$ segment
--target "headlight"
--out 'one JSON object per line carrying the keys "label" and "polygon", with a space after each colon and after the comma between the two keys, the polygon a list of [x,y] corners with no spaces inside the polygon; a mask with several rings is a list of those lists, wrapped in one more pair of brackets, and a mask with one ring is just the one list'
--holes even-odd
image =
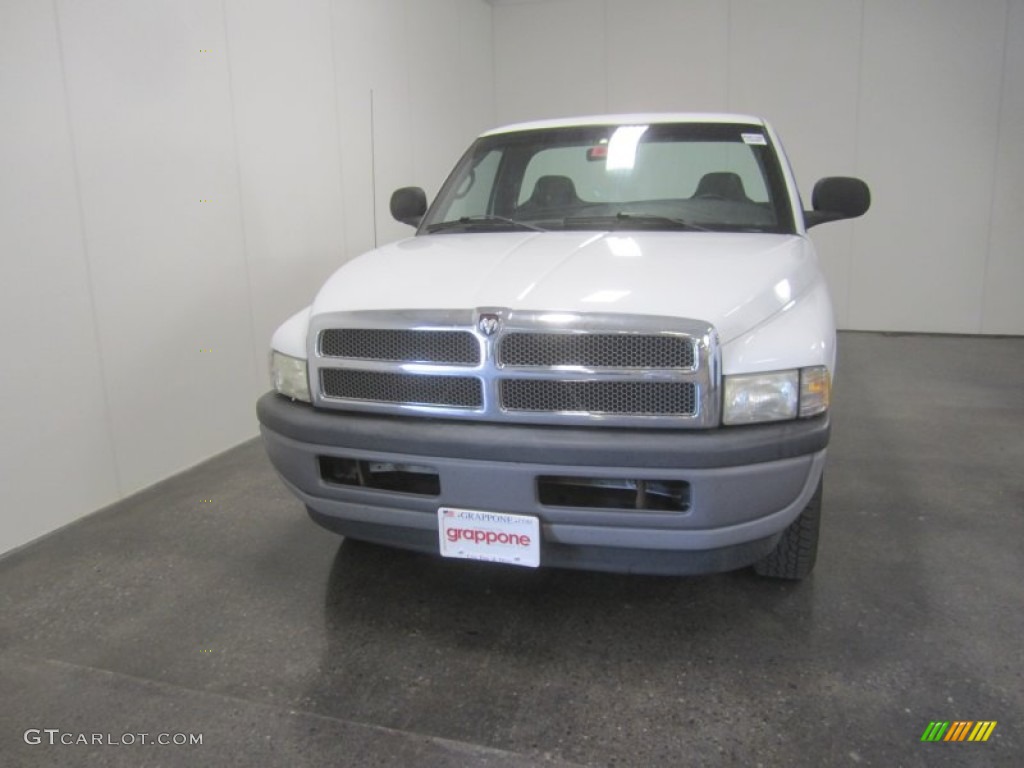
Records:
{"label": "headlight", "polygon": [[724,382],[723,424],[730,425],[778,421],[815,416],[828,410],[830,398],[830,374],[825,366],[817,366],[796,370],[726,376]]}
{"label": "headlight", "polygon": [[785,420],[795,418],[797,414],[799,389],[799,374],[797,370],[755,374],[745,374],[725,377],[723,423],[728,425]]}
{"label": "headlight", "polygon": [[310,396],[306,360],[296,358],[273,351],[270,362],[272,385],[276,391],[293,399],[310,402]]}

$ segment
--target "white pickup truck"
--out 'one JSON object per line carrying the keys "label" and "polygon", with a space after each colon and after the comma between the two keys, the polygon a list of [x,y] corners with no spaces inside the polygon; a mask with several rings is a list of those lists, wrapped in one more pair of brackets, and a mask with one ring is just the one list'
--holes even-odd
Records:
{"label": "white pickup truck", "polygon": [[391,197],[392,215],[417,229],[415,235],[352,259],[330,277],[310,305],[286,321],[272,337],[272,391],[257,402],[263,440],[273,465],[316,522],[347,537],[454,557],[513,564],[656,574],[708,573],[750,566],[761,575],[800,580],[810,572],[816,559],[836,333],[828,294],[807,227],[863,214],[870,206],[869,188],[857,178],[829,177],[815,185],[811,210],[805,210],[779,140],[765,120],[743,115],[637,114],[526,123],[486,132],[472,144],[429,207],[421,188],[402,188]]}

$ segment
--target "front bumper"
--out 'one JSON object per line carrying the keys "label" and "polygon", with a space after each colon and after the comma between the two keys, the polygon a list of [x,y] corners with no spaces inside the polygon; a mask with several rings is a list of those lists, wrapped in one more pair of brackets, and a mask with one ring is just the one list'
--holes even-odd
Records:
{"label": "front bumper", "polygon": [[[798,516],[813,495],[822,474],[829,435],[828,415],[804,421],[711,430],[674,431],[584,427],[555,427],[432,420],[319,410],[269,392],[258,401],[257,412],[266,449],[273,465],[318,523],[353,538],[438,553],[437,508],[444,506],[533,515],[542,521],[542,565],[641,573],[698,573],[728,570],[749,565],[772,550],[782,531]],[[690,484],[690,506],[683,512],[544,506],[538,499],[536,478],[541,475],[620,477],[682,480]],[[428,464],[440,477],[440,494],[427,496],[327,483],[321,476],[319,460],[323,455],[377,462]]]}

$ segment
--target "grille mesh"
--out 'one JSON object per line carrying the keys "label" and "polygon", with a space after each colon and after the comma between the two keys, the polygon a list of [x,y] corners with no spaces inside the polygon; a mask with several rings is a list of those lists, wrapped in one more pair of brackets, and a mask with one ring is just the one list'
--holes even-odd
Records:
{"label": "grille mesh", "polygon": [[628,368],[693,369],[695,360],[694,345],[691,338],[667,335],[618,334],[569,334],[512,332],[501,340],[498,355],[499,364],[507,366],[568,366]]}
{"label": "grille mesh", "polygon": [[500,395],[502,408],[513,411],[548,412],[552,411],[598,413],[626,415],[655,415],[692,416],[696,414],[696,388],[692,382],[565,381],[530,379],[508,379],[500,381]]}
{"label": "grille mesh", "polygon": [[359,371],[329,368],[321,370],[322,391],[325,397],[380,402],[417,404],[473,408],[483,406],[481,381],[472,377],[413,375],[409,374]]}
{"label": "grille mesh", "polygon": [[323,356],[356,359],[404,362],[475,365],[480,362],[480,347],[474,335],[466,331],[368,329],[328,329],[321,332],[320,351]]}

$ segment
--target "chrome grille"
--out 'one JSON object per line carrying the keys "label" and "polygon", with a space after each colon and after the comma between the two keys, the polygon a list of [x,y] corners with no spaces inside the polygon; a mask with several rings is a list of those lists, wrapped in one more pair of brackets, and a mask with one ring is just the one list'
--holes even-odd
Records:
{"label": "chrome grille", "polygon": [[483,404],[481,382],[473,377],[422,375],[327,368],[321,371],[321,387],[324,397],[362,401],[446,406],[457,408],[477,408]]}
{"label": "chrome grille", "polygon": [[627,415],[666,416],[693,416],[696,412],[695,384],[688,382],[596,381],[564,381],[537,379],[513,379],[500,381],[501,407],[506,410],[544,412],[568,412]]}
{"label": "chrome grille", "polygon": [[312,401],[315,407],[389,414],[407,412],[440,418],[555,425],[639,426],[646,428],[704,428],[718,426],[720,406],[720,355],[715,328],[699,321],[668,317],[597,313],[518,311],[490,307],[464,310],[377,310],[314,315],[311,319],[308,349]]}
{"label": "chrome grille", "polygon": [[693,369],[695,362],[694,342],[690,337],[675,335],[573,333],[575,334],[513,332],[505,335],[499,345],[497,358],[500,365],[512,367],[540,367],[571,366],[596,368],[669,369]]}
{"label": "chrome grille", "polygon": [[320,354],[326,357],[336,357],[353,359],[447,364],[476,365],[480,360],[480,346],[475,336],[469,331],[342,328],[322,330],[320,337]]}

